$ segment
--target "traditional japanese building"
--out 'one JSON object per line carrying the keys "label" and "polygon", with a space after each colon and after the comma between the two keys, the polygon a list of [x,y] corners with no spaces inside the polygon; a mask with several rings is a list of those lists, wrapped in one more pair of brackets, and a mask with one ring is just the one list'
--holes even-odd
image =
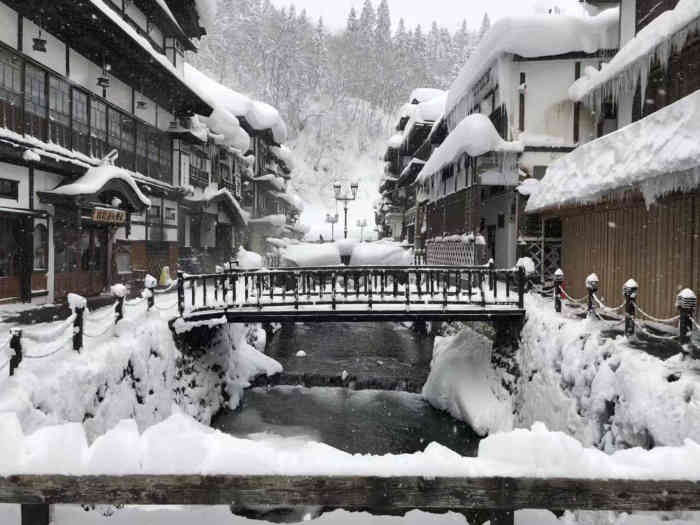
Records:
{"label": "traditional japanese building", "polygon": [[620,21],[621,49],[603,69],[589,69],[570,89],[571,100],[595,120],[598,138],[587,143],[551,165],[540,185],[532,185],[527,211],[561,220],[563,233],[563,268],[570,294],[577,295],[585,291],[585,277],[596,271],[600,279],[600,295],[612,301],[620,300],[623,284],[633,277],[640,285],[638,301],[648,313],[658,316],[673,316],[675,295],[683,288],[700,289],[700,242],[700,224],[698,211],[700,202],[700,69],[700,4],[694,0],[666,1],[622,0]]}
{"label": "traditional japanese building", "polygon": [[[443,145],[435,150],[418,177],[419,194],[427,199],[426,215],[426,239],[439,243],[441,238],[462,235],[466,239],[475,239],[480,235],[486,239],[489,255],[499,267],[512,267],[519,256],[528,255],[535,259],[541,271],[552,272],[559,264],[560,235],[555,221],[544,229],[537,216],[524,221],[520,215],[525,201],[515,190],[524,178],[541,178],[551,163],[595,134],[593,119],[568,98],[568,86],[588,67],[596,66],[612,54],[618,45],[618,11],[613,10],[588,18],[551,14],[503,18],[493,25],[451,86],[445,108],[444,124],[447,137]],[[472,116],[484,116],[490,123]]]}

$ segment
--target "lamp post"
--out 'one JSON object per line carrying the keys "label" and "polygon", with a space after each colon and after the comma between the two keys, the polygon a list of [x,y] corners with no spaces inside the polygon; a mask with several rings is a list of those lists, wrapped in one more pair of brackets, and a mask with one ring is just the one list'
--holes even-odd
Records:
{"label": "lamp post", "polygon": [[358,220],[356,224],[361,230],[361,242],[364,242],[364,229],[368,224],[366,219],[361,219],[363,220]]}
{"label": "lamp post", "polygon": [[338,222],[339,218],[338,214],[332,215],[327,213],[326,218],[326,222],[330,224],[331,224],[331,233],[332,231],[331,241],[334,241],[334,227],[337,222]]}
{"label": "lamp post", "polygon": [[347,239],[348,237],[347,219],[348,213],[348,202],[356,201],[359,187],[359,184],[356,182],[351,184],[350,188],[351,190],[351,196],[347,194],[342,195],[342,187],[340,183],[335,183],[334,186],[335,199],[339,202],[343,202],[344,206],[344,238]]}

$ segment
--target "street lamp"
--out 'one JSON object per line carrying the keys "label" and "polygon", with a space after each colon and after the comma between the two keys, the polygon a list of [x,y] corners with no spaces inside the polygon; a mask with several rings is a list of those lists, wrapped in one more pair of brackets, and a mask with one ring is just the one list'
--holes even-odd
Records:
{"label": "street lamp", "polygon": [[364,229],[368,224],[366,219],[361,219],[363,220],[358,220],[356,224],[361,230],[361,242],[364,242]]}
{"label": "street lamp", "polygon": [[359,185],[357,182],[352,183],[350,187],[351,191],[351,196],[347,194],[343,195],[342,192],[342,188],[341,184],[336,182],[333,187],[336,201],[343,202],[344,206],[344,238],[347,239],[348,237],[347,219],[348,211],[348,202],[356,201]]}
{"label": "street lamp", "polygon": [[337,222],[338,222],[339,218],[338,214],[332,215],[327,213],[326,218],[326,222],[330,224],[331,224],[332,240],[333,242],[334,240],[334,227]]}

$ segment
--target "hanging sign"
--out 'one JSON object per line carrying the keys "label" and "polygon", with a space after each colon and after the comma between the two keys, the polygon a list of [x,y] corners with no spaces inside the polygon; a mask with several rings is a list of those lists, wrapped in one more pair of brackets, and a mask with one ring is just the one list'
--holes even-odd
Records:
{"label": "hanging sign", "polygon": [[126,212],[122,210],[97,207],[93,209],[91,218],[94,222],[112,224],[124,224],[126,221]]}

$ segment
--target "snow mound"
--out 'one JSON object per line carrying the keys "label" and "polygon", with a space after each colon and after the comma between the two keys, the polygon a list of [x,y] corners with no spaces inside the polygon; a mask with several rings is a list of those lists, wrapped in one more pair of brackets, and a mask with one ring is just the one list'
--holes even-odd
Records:
{"label": "snow mound", "polygon": [[484,436],[495,432],[513,429],[513,408],[507,393],[502,388],[491,362],[491,341],[470,329],[465,329],[455,337],[436,337],[430,373],[422,392],[423,397],[436,408],[449,412],[453,417],[466,422],[480,435]]}
{"label": "snow mound", "polygon": [[369,243],[361,243],[356,245],[352,253],[351,264],[356,266],[371,265],[394,266],[409,266],[413,264],[414,260],[414,254],[412,250],[401,244],[389,241],[378,241]]}
{"label": "snow mound", "polygon": [[203,28],[209,29],[213,28],[216,20],[217,10],[217,0],[195,0],[195,5]]}
{"label": "snow mound", "polygon": [[237,258],[240,269],[249,270],[262,268],[264,266],[263,259],[260,255],[255,252],[251,252],[246,250],[241,246],[238,251]]}
{"label": "snow mound", "polygon": [[507,142],[502,139],[492,122],[487,116],[480,114],[473,114],[464,118],[456,128],[448,136],[440,147],[435,150],[423,168],[418,178],[419,182],[425,180],[465,153],[472,157],[476,157],[492,151],[505,152],[515,152],[519,153],[523,151],[523,145],[517,142]]}
{"label": "snow mound", "polygon": [[700,143],[697,139],[700,134],[700,90],[636,122],[580,147],[551,164],[536,191],[531,195],[527,207],[528,213],[568,205],[595,203],[609,192],[638,188],[649,206],[661,197],[676,191],[688,191],[700,186]]}

